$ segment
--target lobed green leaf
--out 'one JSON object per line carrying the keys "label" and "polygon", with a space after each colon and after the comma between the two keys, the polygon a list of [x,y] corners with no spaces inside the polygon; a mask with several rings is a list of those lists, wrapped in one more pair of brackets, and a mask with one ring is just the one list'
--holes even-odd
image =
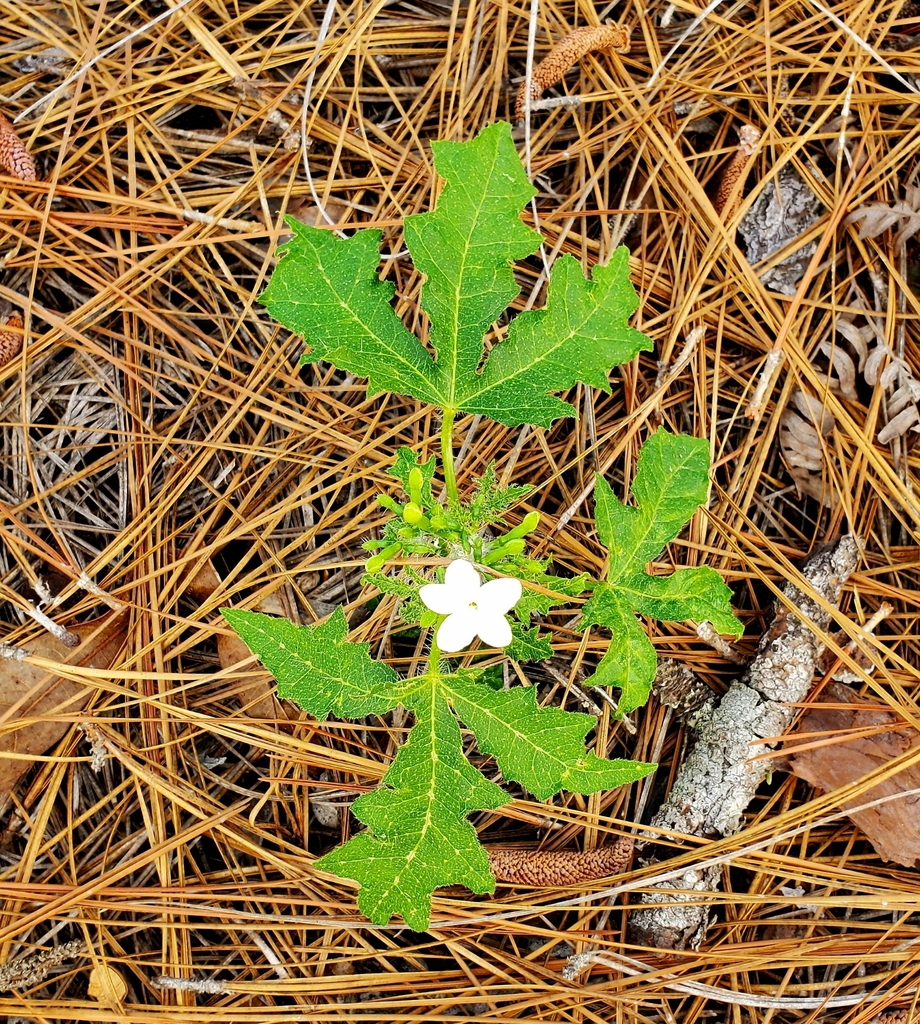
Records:
{"label": "lobed green leaf", "polygon": [[377,278],[379,231],[360,230],[349,239],[287,219],[295,236],[279,250],[280,261],[261,299],[275,318],[304,337],[309,347],[305,362],[324,359],[367,379],[369,393],[392,390],[450,410],[484,414],[508,426],[530,423],[547,426],[557,417],[575,415],[573,406],[552,394],[580,382],[609,391],[608,371],[651,346],[646,336],[626,324],[639,302],[628,276],[628,252],[619,248],[607,265],[595,267],[589,281],[574,258],[563,255],[552,272],[545,309],[523,313],[512,321],[506,340],[495,345],[483,363],[485,334],[519,293],[511,263],[537,251],[541,237],[521,221],[520,212],[535,192],[527,178],[506,123],[497,122],[466,143],[433,142],[435,166],[446,182],[434,211],[405,217],[405,238],[417,268],[426,275],[421,302],[430,319],[430,341],[435,357],[404,327],[391,306],[393,286]]}
{"label": "lobed green leaf", "polygon": [[540,799],[546,799],[563,789],[582,794],[613,788],[643,777],[654,769],[654,765],[624,760],[604,760],[585,750],[585,735],[598,724],[593,716],[550,707],[538,708],[534,687],[518,687],[497,691],[483,686],[465,674],[444,679],[444,689],[457,715],[475,734],[480,751],[494,756],[504,777],[520,783]]}
{"label": "lobed green leaf", "polygon": [[277,680],[279,697],[293,700],[321,721],[331,714],[344,718],[358,718],[394,709],[404,700],[410,681],[403,680],[388,666],[371,658],[368,643],[346,642],[347,626],[343,611],[339,606],[326,622],[311,626],[300,626],[285,619],[239,609],[221,608],[223,616]]}
{"label": "lobed green leaf", "polygon": [[620,686],[619,713],[625,714],[646,702],[656,670],[656,653],[635,616],[635,612],[667,621],[709,621],[719,632],[739,637],[742,627],[730,609],[731,592],[717,572],[708,567],[680,569],[667,577],[651,576],[641,568],[656,557],[667,543],[674,539],[698,507],[705,502],[709,484],[709,454],[706,440],[668,433],[661,428],[642,446],[632,491],[638,505],[621,505],[604,479],[598,475],[595,488],[595,519],[600,540],[610,552],[607,580],[597,585],[582,612],[582,626],[599,625],[610,629],[612,640],[594,678],[595,684]]}
{"label": "lobed green leaf", "polygon": [[410,927],[421,932],[429,926],[432,891],[444,885],[462,884],[476,893],[494,892],[495,882],[489,867],[488,856],[466,816],[473,811],[500,807],[510,800],[506,793],[471,766],[464,755],[460,729],[440,690],[436,677],[424,677],[408,702],[418,719],[376,791],[358,797],[351,810],[368,828],[316,862],[316,867],[360,882],[358,901],[361,911],[375,924],[385,924],[393,914],[401,914]]}

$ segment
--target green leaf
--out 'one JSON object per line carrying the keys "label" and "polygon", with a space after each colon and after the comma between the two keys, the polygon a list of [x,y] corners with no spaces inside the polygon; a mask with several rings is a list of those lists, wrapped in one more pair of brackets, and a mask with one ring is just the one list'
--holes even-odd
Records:
{"label": "green leaf", "polygon": [[445,689],[458,716],[475,734],[480,751],[494,756],[505,778],[519,782],[539,799],[546,799],[563,789],[582,794],[613,788],[643,777],[654,769],[654,765],[624,760],[606,760],[585,749],[585,736],[597,724],[594,716],[551,708],[537,708],[535,688],[514,687],[507,690],[495,691],[460,675],[444,680]]}
{"label": "green leaf", "polygon": [[368,380],[369,393],[391,390],[449,409],[486,415],[508,426],[531,423],[547,426],[557,417],[574,415],[574,407],[552,394],[582,382],[609,391],[608,371],[651,345],[646,337],[625,323],[639,303],[628,276],[628,252],[619,248],[606,266],[595,266],[590,281],[572,256],[558,259],[549,284],[546,309],[523,312],[512,321],[506,340],[495,344],[483,363],[484,335],[519,293],[511,263],[535,252],[542,239],[519,216],[534,192],[512,142],[510,126],[498,121],[467,143],[433,142],[435,166],[446,182],[434,211],[405,217],[405,238],[417,268],[426,275],[421,302],[430,319],[430,341],[435,357],[400,322],[391,305],[393,286],[377,279],[379,231],[360,230],[349,239],[288,219],[295,236],[279,250],[281,258],[261,299],[275,318],[304,337],[309,347],[306,363],[322,358]]}
{"label": "green leaf", "polygon": [[598,668],[594,683],[622,687],[618,708],[622,715],[646,703],[657,667],[654,649],[635,617],[636,612],[667,621],[708,620],[719,632],[739,637],[743,628],[730,609],[731,594],[720,575],[708,567],[680,569],[666,577],[652,577],[641,568],[656,557],[667,543],[674,539],[698,507],[705,502],[708,493],[710,464],[707,440],[669,434],[661,428],[642,446],[632,489],[638,507],[621,505],[604,479],[598,475],[595,490],[595,517],[599,538],[609,552],[608,580],[597,585],[582,612],[582,626],[601,625],[611,630],[612,642]]}
{"label": "green leaf", "polygon": [[521,573],[520,578],[527,583],[535,584],[540,587],[540,591],[525,586],[522,596],[515,606],[515,613],[522,622],[528,621],[531,614],[539,614],[544,615],[554,606],[565,603],[573,597],[577,597],[585,591],[592,579],[585,573],[571,578],[553,576],[546,573]]}
{"label": "green leaf", "polygon": [[358,901],[361,911],[375,924],[385,924],[393,914],[401,914],[412,929],[423,932],[429,925],[431,892],[442,885],[462,884],[476,893],[494,892],[495,883],[486,854],[466,816],[473,811],[500,807],[509,801],[508,795],[471,766],[464,755],[460,730],[441,693],[436,677],[426,677],[408,701],[418,720],[377,790],[358,798],[351,809],[369,828],[317,861],[316,867],[360,882]]}
{"label": "green leaf", "polygon": [[564,254],[553,266],[545,309],[525,311],[512,322],[506,340],[494,347],[480,377],[468,381],[459,404],[464,411],[486,415],[508,426],[531,423],[547,426],[557,417],[574,415],[573,406],[548,394],[570,388],[580,381],[609,393],[609,370],[652,348],[648,337],[625,323],[638,307],[638,298],[628,276],[628,249],[619,247],[608,264],[594,267],[592,281],[586,280],[576,259]]}
{"label": "green leaf", "polygon": [[552,657],[554,652],[548,636],[539,632],[539,627],[526,628],[517,622],[511,622],[512,641],[507,650],[508,656],[519,662],[544,660]]}
{"label": "green leaf", "polygon": [[420,341],[405,328],[390,304],[395,286],[377,278],[381,232],[365,229],[344,240],[331,232],[302,224],[289,216],[285,219],[295,236],[278,250],[279,262],[266,289],[259,298],[277,320],[306,339],[311,349],[301,360],[304,364],[323,359],[368,380],[368,392],[372,395],[385,390],[394,390],[437,405],[442,404],[442,373]]}
{"label": "green leaf", "polygon": [[460,883],[481,894],[495,889],[488,858],[467,818],[472,811],[498,808],[509,801],[507,794],[468,763],[456,713],[475,733],[482,753],[494,753],[504,773],[544,799],[564,787],[588,794],[642,777],[652,766],[600,759],[585,749],[584,738],[596,721],[590,716],[536,707],[533,689],[502,689],[502,666],[460,671],[456,677],[433,672],[403,681],[388,667],[369,658],[368,644],[347,642],[345,615],[339,607],[326,623],[305,627],[258,613],[228,609],[222,610],[229,623],[279,680],[279,696],[291,698],[320,719],[330,713],[351,718],[384,712],[402,703],[417,720],[377,790],[356,799],[352,811],[368,828],[316,862],[317,867],[360,882],[359,907],[374,923],[385,924],[393,914],[401,914],[412,929],[423,930],[428,926],[432,891],[441,886]]}
{"label": "green leaf", "polygon": [[597,624],[607,627],[611,634],[610,644],[593,677],[588,681],[590,685],[617,687],[621,689],[618,705],[619,714],[625,714],[646,703],[657,668],[657,658],[654,648],[628,603],[620,600],[613,588],[601,583],[584,607],[582,615],[582,625]]}
{"label": "green leaf", "polygon": [[396,461],[387,473],[400,481],[406,494],[410,495],[409,475],[414,468],[419,469],[423,479],[421,490],[425,507],[429,506],[434,502],[431,487],[436,467],[437,459],[433,454],[425,463],[417,461],[415,452],[411,449],[406,447],[398,448]]}
{"label": "green leaf", "polygon": [[475,376],[482,354],[483,335],[520,291],[510,265],[538,250],[541,236],[523,224],[518,213],[537,192],[528,180],[511,139],[510,127],[502,122],[484,128],[476,138],[466,144],[446,141],[432,143],[437,172],[447,181],[434,211],[405,217],[405,240],[417,269],[426,275],[421,302],[431,321],[431,341],[445,379],[444,407],[456,409],[465,408],[461,392]]}
{"label": "green leaf", "polygon": [[222,614],[251,650],[278,680],[278,697],[293,700],[321,721],[331,713],[344,718],[358,718],[395,709],[403,700],[410,681],[404,681],[388,666],[371,658],[368,643],[352,643],[345,640],[347,625],[342,609],[338,607],[327,621],[313,626],[299,626],[287,620],[245,610],[223,608]]}

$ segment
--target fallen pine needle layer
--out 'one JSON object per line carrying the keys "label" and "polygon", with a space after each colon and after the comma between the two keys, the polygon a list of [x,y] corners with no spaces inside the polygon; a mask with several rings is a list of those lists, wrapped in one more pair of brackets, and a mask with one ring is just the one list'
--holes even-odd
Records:
{"label": "fallen pine needle layer", "polygon": [[[470,818],[487,847],[546,851],[492,896],[440,890],[428,933],[371,925],[358,913],[353,885],[314,870],[312,863],[355,829],[348,805],[380,780],[409,724],[399,713],[355,723],[317,722],[275,698],[268,674],[231,644],[219,607],[260,607],[311,624],[344,604],[352,633],[404,674],[417,673],[425,642],[401,632],[392,601],[362,586],[362,541],[377,534],[397,448],[431,446],[441,426],[429,409],[395,395],[366,396],[365,384],[322,364],[299,367],[302,346],[258,305],[290,215],[346,233],[377,227],[398,314],[424,338],[420,277],[403,254],[402,219],[433,204],[432,139],[469,139],[487,122],[510,120],[529,65],[541,99],[515,137],[539,194],[523,216],[544,234],[543,253],[515,267],[521,291],[509,315],[544,303],[547,265],[566,252],[590,269],[627,243],[641,306],[635,320],[656,349],[611,376],[611,394],[583,387],[570,395],[579,416],[544,430],[512,430],[469,416],[456,420],[462,491],[494,460],[500,480],[541,484],[508,518],[541,511],[540,551],[564,575],[605,569],[590,510],[594,473],[628,495],[640,443],[659,425],[708,439],[715,467],[709,505],[650,568],[713,565],[730,584],[747,636],[727,650],[693,624],[657,624],[653,644],[719,697],[742,672],[806,557],[849,532],[866,540],[855,569],[816,633],[853,671],[852,687],[906,725],[918,726],[919,485],[914,445],[920,410],[914,155],[919,135],[917,4],[811,0],[685,8],[662,0],[615,9],[620,37],[598,24],[606,12],[555,0],[524,6],[416,2],[120,5],[0,0],[1,153],[0,258],[0,350],[14,352],[0,368],[0,714],[13,776],[0,819],[0,968],[16,983],[0,994],[0,1016],[33,1020],[148,1022],[517,1020],[699,1023],[768,1015],[775,1024],[858,1024],[915,1013],[917,872],[885,862],[829,794],[779,770],[757,787],[732,836],[658,834],[671,860],[616,859],[672,788],[687,746],[681,718],[657,699],[622,722],[589,681],[610,637],[573,631],[570,613],[546,616],[558,654],[514,671],[545,703],[597,714],[596,752],[660,763],[644,783],[591,797],[563,794],[546,804],[517,789],[509,806]],[[665,951],[629,941],[627,917],[665,873],[722,862],[722,889],[702,893],[713,919],[698,950]],[[46,634],[78,638],[87,622],[125,612],[105,665],[42,656]],[[612,858],[595,877],[553,870],[575,859]],[[597,958],[569,981],[562,974],[568,955],[590,949]],[[21,681],[56,700],[30,719]],[[28,745],[36,720],[57,730],[42,751]],[[861,628],[886,601],[893,610],[869,639]]]}

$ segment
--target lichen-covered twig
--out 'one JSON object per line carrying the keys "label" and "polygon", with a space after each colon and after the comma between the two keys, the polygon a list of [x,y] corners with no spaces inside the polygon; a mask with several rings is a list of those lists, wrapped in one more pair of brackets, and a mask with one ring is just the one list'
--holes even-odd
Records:
{"label": "lichen-covered twig", "polygon": [[[773,766],[770,758],[753,759],[776,746],[762,738],[782,736],[793,720],[796,703],[802,701],[810,689],[824,645],[820,636],[830,623],[830,611],[789,583],[784,590],[785,598],[744,677],[735,681],[718,705],[705,704],[692,723],[698,732],[695,746],[681,766],[669,796],[650,823],[653,829],[661,828],[696,836],[730,835],[739,829],[744,811]],[[646,906],[633,912],[630,923],[636,941],[662,948],[697,947],[705,936],[709,911],[699,894],[718,890],[722,868],[717,865],[701,870],[690,869],[642,896]],[[838,606],[843,585],[857,565],[858,547],[854,536],[844,536],[834,548],[810,558],[801,571],[811,587],[831,607]]]}
{"label": "lichen-covered twig", "polygon": [[617,838],[611,845],[588,851],[534,851],[522,849],[498,848],[489,850],[489,861],[492,872],[498,882],[544,887],[559,887],[572,885],[622,872],[628,865],[634,842],[632,835]]}
{"label": "lichen-covered twig", "polygon": [[[573,31],[551,49],[548,54],[533,71],[529,100],[536,101],[547,88],[561,81],[566,72],[589,52],[608,50],[624,53],[629,51],[629,33],[615,25],[609,24],[602,26],[586,26]],[[515,120],[520,123],[525,117],[526,79],[519,87],[515,105]]]}
{"label": "lichen-covered twig", "polygon": [[4,114],[0,111],[0,167],[13,176],[25,182],[31,182],[36,180],[37,176],[36,168],[32,157],[18,136],[12,124]]}
{"label": "lichen-covered twig", "polygon": [[85,953],[86,946],[84,941],[79,939],[63,943],[8,962],[0,967],[0,992],[32,987],[45,979],[52,969],[67,961]]}

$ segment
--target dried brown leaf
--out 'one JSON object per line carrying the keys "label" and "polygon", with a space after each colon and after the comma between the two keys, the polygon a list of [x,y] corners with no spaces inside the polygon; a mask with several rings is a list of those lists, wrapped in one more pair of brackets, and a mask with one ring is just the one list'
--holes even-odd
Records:
{"label": "dried brown leaf", "polygon": [[893,241],[895,248],[902,248],[909,239],[920,231],[920,186],[907,186],[905,190],[905,199],[890,204],[882,203],[869,204],[852,211],[843,221],[844,225],[860,223],[859,238],[875,238],[896,224],[900,224],[901,228]]}
{"label": "dried brown leaf", "polygon": [[[830,683],[823,693],[826,704],[816,705],[805,712],[790,740],[794,745],[796,733],[807,734],[811,743],[816,732],[835,738],[834,742],[788,753],[784,767],[824,792],[830,792],[849,785],[920,745],[920,732],[904,724],[899,716],[860,696],[842,683]],[[880,856],[907,867],[913,867],[920,863],[920,812],[914,802],[905,799],[889,801],[851,814],[851,819],[866,835]],[[864,804],[884,796],[891,796],[920,787],[920,766],[913,764],[863,794],[856,803]],[[870,735],[854,735],[855,730],[878,730]]]}
{"label": "dried brown leaf", "polygon": [[[22,774],[34,763],[32,758],[42,754],[66,734],[74,718],[85,706],[94,692],[92,687],[58,676],[43,669],[12,658],[0,659],[0,723],[4,728],[0,741],[0,752],[15,753],[17,757],[0,757],[0,794],[10,791]],[[86,666],[99,669],[108,668],[114,663],[126,640],[127,611],[117,611],[90,622],[71,627],[69,631],[79,637],[82,642],[74,649],[49,634],[44,635],[28,645],[26,653],[73,666]]]}

